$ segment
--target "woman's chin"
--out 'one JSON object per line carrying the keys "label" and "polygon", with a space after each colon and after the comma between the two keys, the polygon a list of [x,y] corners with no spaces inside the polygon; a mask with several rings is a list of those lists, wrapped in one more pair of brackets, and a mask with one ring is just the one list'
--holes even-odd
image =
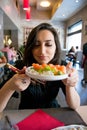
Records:
{"label": "woman's chin", "polygon": [[44,61],[42,61],[37,63],[41,64],[48,64],[48,62]]}

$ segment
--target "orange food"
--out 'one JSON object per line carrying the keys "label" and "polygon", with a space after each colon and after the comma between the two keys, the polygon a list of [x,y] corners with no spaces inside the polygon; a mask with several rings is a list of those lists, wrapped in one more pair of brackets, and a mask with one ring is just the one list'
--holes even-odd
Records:
{"label": "orange food", "polygon": [[41,65],[33,63],[32,66],[33,66],[35,70],[37,70],[41,69]]}
{"label": "orange food", "polygon": [[59,67],[60,72],[61,70],[65,75],[66,71],[66,67],[63,65]]}
{"label": "orange food", "polygon": [[38,70],[45,71],[51,71],[55,74],[53,75],[59,75],[59,73],[62,74],[66,74],[66,67],[63,65],[58,65],[48,64],[44,64],[40,65],[37,63],[33,63],[32,65],[35,70],[40,71]]}
{"label": "orange food", "polygon": [[43,69],[44,68],[48,65],[44,63],[45,64],[42,64]]}

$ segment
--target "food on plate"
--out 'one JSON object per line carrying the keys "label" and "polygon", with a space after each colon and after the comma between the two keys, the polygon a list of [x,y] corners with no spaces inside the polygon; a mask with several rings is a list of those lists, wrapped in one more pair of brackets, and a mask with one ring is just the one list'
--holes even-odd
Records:
{"label": "food on plate", "polygon": [[50,130],[87,130],[87,127],[82,125],[69,125],[65,126],[61,127],[63,126],[59,127],[57,127],[53,129]]}
{"label": "food on plate", "polygon": [[66,73],[66,67],[63,65],[59,65],[47,64],[43,64],[41,65],[37,63],[33,63],[29,71],[30,72],[34,74],[35,74],[39,75],[37,74],[42,75],[47,75],[45,76],[50,75],[56,76],[61,75],[67,74]]}

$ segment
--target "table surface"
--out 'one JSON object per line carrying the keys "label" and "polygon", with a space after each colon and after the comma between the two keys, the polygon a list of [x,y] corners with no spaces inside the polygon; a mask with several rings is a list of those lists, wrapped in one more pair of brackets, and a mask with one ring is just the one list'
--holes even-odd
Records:
{"label": "table surface", "polygon": [[87,105],[83,106],[80,106],[76,111],[81,117],[86,124],[87,124]]}
{"label": "table surface", "polygon": [[[69,125],[74,124],[81,125],[81,124],[83,125],[87,125],[87,106],[82,106],[80,107],[75,111],[71,109],[67,108],[56,108],[42,109],[43,111],[59,120],[65,123],[65,125]],[[34,111],[35,113],[36,109],[30,109],[26,110],[10,110],[2,111],[4,112],[0,113],[0,116],[7,115],[9,118],[12,124],[13,125],[14,125],[22,120],[33,113]]]}

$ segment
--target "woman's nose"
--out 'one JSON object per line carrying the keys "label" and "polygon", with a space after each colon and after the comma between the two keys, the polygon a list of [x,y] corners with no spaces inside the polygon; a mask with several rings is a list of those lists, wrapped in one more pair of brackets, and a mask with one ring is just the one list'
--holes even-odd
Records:
{"label": "woman's nose", "polygon": [[45,52],[45,47],[43,46],[40,47],[40,51],[43,55]]}

